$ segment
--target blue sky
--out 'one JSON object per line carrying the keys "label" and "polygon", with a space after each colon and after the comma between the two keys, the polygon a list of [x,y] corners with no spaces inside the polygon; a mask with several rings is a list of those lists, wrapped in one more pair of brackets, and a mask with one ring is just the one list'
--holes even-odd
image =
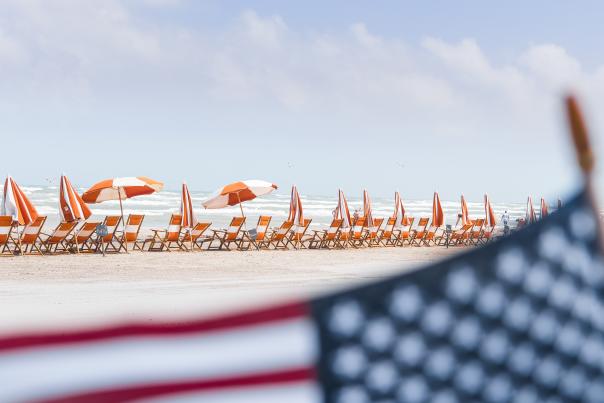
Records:
{"label": "blue sky", "polygon": [[[470,200],[488,192],[495,201],[523,201],[528,194],[553,199],[572,190],[578,182],[561,112],[561,93],[574,87],[584,100],[593,133],[602,132],[604,120],[594,113],[604,106],[604,57],[600,50],[604,32],[598,18],[604,10],[598,2],[535,1],[528,2],[434,1],[332,1],[328,2],[139,0],[75,1],[4,0],[0,13],[0,130],[14,151],[2,159],[5,171],[24,184],[37,184],[66,172],[77,185],[86,186],[107,176],[147,175],[164,181],[173,189],[184,179],[194,189],[209,190],[236,179],[257,178],[272,180],[287,189],[294,182],[306,194],[334,194],[339,186],[354,195],[366,188],[376,195],[389,196],[396,188],[407,198],[429,198],[436,189],[445,199],[456,199],[462,191]],[[595,139],[600,155],[604,155],[603,142]]]}

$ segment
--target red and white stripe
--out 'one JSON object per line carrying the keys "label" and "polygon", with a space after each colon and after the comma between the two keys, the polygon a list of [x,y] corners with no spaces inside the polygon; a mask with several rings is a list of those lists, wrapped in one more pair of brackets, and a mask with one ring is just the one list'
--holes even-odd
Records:
{"label": "red and white stripe", "polygon": [[405,209],[402,200],[398,191],[395,191],[395,203],[394,212],[392,216],[395,220],[394,224],[394,228],[399,228],[408,225],[408,217],[407,219]]}
{"label": "red and white stripe", "polygon": [[485,225],[491,227],[495,227],[496,225],[496,217],[489,198],[487,194],[486,193],[484,197],[485,209]]}
{"label": "red and white stripe", "polygon": [[347,201],[345,197],[344,193],[340,188],[338,195],[338,204],[336,208],[336,213],[334,218],[343,220],[341,228],[351,228],[351,219]]}
{"label": "red and white stripe", "polygon": [[21,225],[28,225],[34,222],[38,217],[37,210],[22,190],[9,174],[5,180],[2,203],[0,211],[0,215],[7,216],[12,216],[13,222],[17,222]]}
{"label": "red and white stripe", "polygon": [[218,402],[270,402],[309,403],[321,401],[320,391],[316,383],[314,367],[318,356],[317,330],[305,304],[290,304],[274,308],[260,310],[215,319],[179,324],[137,324],[93,330],[16,336],[0,339],[0,401],[76,402],[81,401],[110,402],[140,400]]}
{"label": "red and white stripe", "polygon": [[363,214],[365,218],[365,224],[368,228],[372,228],[374,226],[372,214],[371,201],[367,190],[363,190]]}
{"label": "red and white stripe", "polygon": [[543,219],[543,218],[548,216],[549,213],[547,204],[544,198],[541,198],[540,209],[540,218]]}
{"label": "red and white stripe", "polygon": [[59,210],[62,221],[69,222],[83,220],[87,219],[92,214],[89,208],[83,200],[81,196],[76,192],[68,178],[64,175],[62,175],[60,180],[59,197]]}
{"label": "red and white stripe", "polygon": [[181,220],[181,224],[182,228],[191,229],[198,223],[193,209],[193,205],[188,187],[184,182],[182,186],[181,201],[180,210]]}
{"label": "red and white stripe", "polygon": [[470,217],[469,216],[469,211],[465,198],[462,193],[461,198],[461,223],[462,225],[466,225],[470,223],[471,221]]}
{"label": "red and white stripe", "polygon": [[304,228],[304,217],[302,204],[301,199],[297,190],[297,187],[293,184],[291,193],[290,206],[288,217],[288,221],[291,221],[298,228]]}
{"label": "red and white stripe", "polygon": [[533,204],[532,198],[533,197],[529,196],[527,202],[526,214],[525,219],[527,224],[533,223],[537,221],[536,215]]}
{"label": "red and white stripe", "polygon": [[278,188],[276,184],[261,180],[245,180],[232,183],[222,187],[214,192],[203,204],[204,207],[210,209],[215,209],[224,208],[230,206],[234,206],[243,202],[255,199],[257,197],[270,193]]}
{"label": "red and white stripe", "polygon": [[159,191],[163,188],[163,183],[146,177],[119,177],[121,178],[106,179],[95,184],[82,195],[82,199],[88,203],[99,203],[111,200],[124,200],[135,196],[146,195]]}

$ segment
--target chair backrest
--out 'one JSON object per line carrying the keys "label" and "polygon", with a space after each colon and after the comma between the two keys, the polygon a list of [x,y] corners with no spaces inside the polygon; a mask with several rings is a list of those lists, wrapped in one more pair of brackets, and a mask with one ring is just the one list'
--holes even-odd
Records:
{"label": "chair backrest", "polygon": [[388,219],[382,235],[382,237],[386,238],[390,238],[392,234],[394,227],[394,226],[396,222],[396,218],[392,217],[389,217]]}
{"label": "chair backrest", "polygon": [[467,224],[466,224],[461,227],[453,232],[452,236],[455,237],[459,237],[463,235],[472,228],[474,224],[473,223],[469,223]]}
{"label": "chair backrest", "polygon": [[261,241],[265,239],[268,228],[273,217],[269,216],[260,216],[256,227],[256,238],[255,236],[256,241]]}
{"label": "chair backrest", "polygon": [[121,221],[121,216],[106,216],[103,222],[103,224],[107,226],[107,235],[102,238],[103,242],[110,242],[112,241],[118,226]]}
{"label": "chair backrest", "polygon": [[75,241],[78,243],[82,243],[87,241],[93,235],[96,230],[97,226],[101,223],[97,222],[84,222],[84,223],[77,232],[75,236]]}
{"label": "chair backrest", "polygon": [[188,242],[192,241],[194,242],[205,233],[211,225],[211,223],[209,222],[198,222],[192,229],[191,227],[190,233],[188,230],[184,231],[183,238],[183,240]]}
{"label": "chair backrest", "polygon": [[417,225],[416,230],[419,232],[424,232],[426,229],[430,221],[431,220],[427,217],[421,217]]}
{"label": "chair backrest", "polygon": [[301,241],[307,230],[309,226],[312,221],[312,219],[304,219],[303,225],[301,226],[297,226],[293,234],[292,235],[292,240],[297,241]]}
{"label": "chair backrest", "polygon": [[0,216],[0,245],[5,245],[10,239],[11,234],[13,229],[12,223],[13,221],[12,216]]}
{"label": "chair backrest", "polygon": [[46,216],[39,216],[34,222],[26,226],[22,233],[21,240],[21,244],[28,245],[34,244],[37,240],[44,224],[46,220]]}
{"label": "chair backrest", "polygon": [[58,225],[50,236],[45,242],[48,244],[56,244],[64,241],[69,234],[73,231],[77,224],[77,222],[62,222]]}
{"label": "chair backrest", "polygon": [[182,227],[181,225],[182,221],[182,215],[178,214],[172,214],[170,218],[168,228],[165,235],[165,240],[169,242],[178,242],[179,240]]}
{"label": "chair backrest", "polygon": [[273,241],[280,241],[284,239],[286,237],[293,225],[293,221],[289,221],[285,220],[273,235],[272,238]]}
{"label": "chair backrest", "polygon": [[407,222],[408,224],[403,226],[402,229],[403,236],[406,237],[408,236],[414,221],[414,217],[407,217]]}
{"label": "chair backrest", "polygon": [[436,232],[440,226],[434,225],[430,225],[426,233],[425,239],[429,240],[433,239],[436,233]]}
{"label": "chair backrest", "polygon": [[378,232],[381,227],[384,220],[383,218],[377,218],[373,219],[373,225],[370,229],[370,231],[369,235],[372,239],[376,237]]}
{"label": "chair backrest", "polygon": [[126,222],[126,227],[125,238],[127,242],[134,242],[137,240],[145,215],[130,214]]}
{"label": "chair backrest", "polygon": [[245,223],[246,217],[233,217],[230,224],[228,230],[227,228],[226,240],[231,240],[231,241],[236,239],[244,223]]}
{"label": "chair backrest", "polygon": [[352,235],[353,239],[357,240],[361,238],[362,236],[366,221],[366,217],[358,217],[355,221],[355,222],[352,229]]}
{"label": "chair backrest", "polygon": [[484,226],[484,219],[478,219],[474,220],[472,231],[472,236],[475,237],[479,236],[482,230],[483,224]]}
{"label": "chair backrest", "polygon": [[327,231],[326,236],[326,240],[334,240],[336,237],[341,226],[343,222],[343,219],[333,219]]}

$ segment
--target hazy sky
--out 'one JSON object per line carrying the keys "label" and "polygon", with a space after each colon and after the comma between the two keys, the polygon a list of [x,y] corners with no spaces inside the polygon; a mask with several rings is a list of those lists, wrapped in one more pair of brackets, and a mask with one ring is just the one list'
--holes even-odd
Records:
{"label": "hazy sky", "polygon": [[[2,169],[23,184],[38,184],[66,172],[75,184],[85,187],[104,177],[146,175],[166,182],[168,188],[175,188],[185,179],[193,189],[210,190],[233,180],[251,178],[271,180],[286,189],[295,182],[303,193],[335,195],[338,187],[355,196],[366,186],[374,195],[389,196],[397,188],[405,198],[429,198],[436,189],[444,199],[457,199],[460,192],[475,200],[487,191],[497,201],[523,201],[528,194],[552,198],[567,194],[578,182],[561,109],[561,95],[566,88],[576,88],[584,102],[592,133],[604,133],[604,118],[596,113],[604,107],[604,29],[601,2],[539,1],[486,2],[482,1],[281,1],[89,0],[0,0],[0,132],[3,140]],[[604,141],[597,139],[599,155],[604,159]]]}

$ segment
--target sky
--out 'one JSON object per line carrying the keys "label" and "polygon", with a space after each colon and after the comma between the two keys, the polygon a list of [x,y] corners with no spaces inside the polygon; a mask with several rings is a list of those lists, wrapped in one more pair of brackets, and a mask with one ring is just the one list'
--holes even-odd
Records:
{"label": "sky", "polygon": [[[52,0],[0,0],[0,134],[4,148],[0,166],[22,184],[43,184],[65,172],[77,186],[88,186],[105,177],[145,175],[165,182],[167,188],[176,189],[183,180],[196,190],[212,190],[235,180],[256,178],[276,182],[285,193],[294,182],[304,194],[335,195],[338,188],[359,197],[364,187],[377,196],[390,196],[397,189],[408,199],[427,199],[437,190],[445,200],[457,199],[461,193],[478,201],[485,192],[500,202],[523,201],[529,195],[551,199],[568,196],[580,183],[562,109],[562,96],[571,89],[583,103],[597,153],[604,157],[604,118],[596,113],[604,107],[604,26],[599,22],[604,6],[597,1],[453,1],[322,1]],[[604,181],[600,166],[596,181],[604,197]]]}

